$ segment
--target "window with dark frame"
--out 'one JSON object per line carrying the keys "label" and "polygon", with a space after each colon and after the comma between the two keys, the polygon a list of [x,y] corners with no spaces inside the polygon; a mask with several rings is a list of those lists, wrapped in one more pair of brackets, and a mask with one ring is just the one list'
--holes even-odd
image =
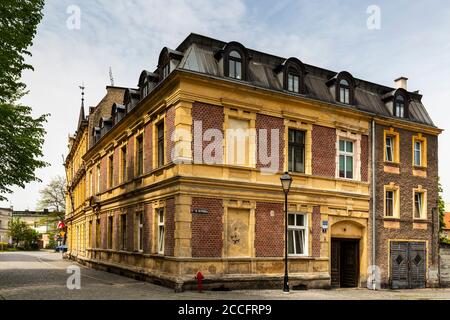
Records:
{"label": "window with dark frame", "polygon": [[397,117],[403,118],[405,115],[405,100],[403,96],[402,95],[398,95],[395,100],[394,115]]}
{"label": "window with dark frame", "polygon": [[126,251],[127,249],[127,218],[126,214],[123,214],[120,216],[121,220],[121,225],[120,223],[121,231],[121,249],[122,251]]}
{"label": "window with dark frame", "polygon": [[93,224],[92,220],[89,221],[88,230],[88,242],[89,248],[92,248],[92,231],[93,233],[92,224]]}
{"label": "window with dark frame", "polygon": [[290,68],[288,72],[288,85],[287,90],[291,92],[298,93],[300,92],[299,85],[300,78],[298,72],[294,69]]}
{"label": "window with dark frame", "polygon": [[123,146],[121,149],[121,181],[124,182],[126,181],[127,173],[127,146]]}
{"label": "window with dark frame", "polygon": [[414,218],[419,219],[423,218],[423,193],[421,192],[415,192],[414,197]]}
{"label": "window with dark frame", "polygon": [[288,166],[289,166],[288,170],[291,172],[295,172],[304,173],[305,171],[305,138],[306,132],[299,130],[289,129],[288,136],[289,140],[288,141],[289,152],[288,157]]}
{"label": "window with dark frame", "polygon": [[113,216],[109,216],[108,219],[108,249],[112,249],[113,235]]}
{"label": "window with dark frame", "polygon": [[101,223],[100,219],[97,219],[96,222],[96,244],[95,242],[96,248],[100,248],[101,246]]}
{"label": "window with dark frame", "polygon": [[141,135],[136,139],[137,143],[137,159],[136,163],[137,167],[137,175],[139,176],[143,174],[143,136]]}
{"label": "window with dark frame", "polygon": [[386,190],[385,199],[386,203],[385,204],[385,216],[389,217],[393,217],[394,215],[394,195],[395,195],[394,191],[390,190]]}
{"label": "window with dark frame", "polygon": [[163,69],[162,74],[162,79],[165,79],[170,73],[170,64],[168,63],[163,67],[162,71]]}
{"label": "window with dark frame", "polygon": [[158,167],[162,167],[164,164],[164,122],[160,122],[157,126],[157,139],[158,137],[157,145],[158,165]]}
{"label": "window with dark frame", "polygon": [[341,79],[339,83],[339,93],[340,91],[339,100],[340,102],[346,104],[350,104],[350,85],[348,81],[344,79]]}
{"label": "window with dark frame", "polygon": [[112,155],[110,155],[108,160],[109,162],[109,171],[108,184],[109,188],[112,188],[114,184],[113,182],[114,176],[114,156]]}
{"label": "window with dark frame", "polygon": [[228,61],[229,65],[229,77],[231,78],[238,79],[242,79],[242,57],[240,53],[235,50],[234,50],[229,53]]}

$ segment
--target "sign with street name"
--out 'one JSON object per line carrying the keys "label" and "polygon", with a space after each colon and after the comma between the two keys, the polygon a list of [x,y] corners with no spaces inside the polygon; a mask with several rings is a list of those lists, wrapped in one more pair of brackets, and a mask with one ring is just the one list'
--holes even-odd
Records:
{"label": "sign with street name", "polygon": [[207,214],[210,212],[206,209],[193,209],[192,212],[194,214]]}

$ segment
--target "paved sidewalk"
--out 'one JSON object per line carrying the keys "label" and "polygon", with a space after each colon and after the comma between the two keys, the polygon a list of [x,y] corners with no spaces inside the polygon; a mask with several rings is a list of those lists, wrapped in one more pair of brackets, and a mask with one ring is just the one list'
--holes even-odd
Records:
{"label": "paved sidewalk", "polygon": [[0,299],[26,299],[37,300],[56,299],[71,300],[75,299],[104,300],[136,299],[141,300],[182,300],[186,299],[221,300],[254,300],[277,299],[310,300],[339,300],[422,299],[426,300],[439,299],[450,300],[450,289],[389,290],[372,291],[365,289],[346,289],[294,291],[287,295],[280,290],[246,290],[223,292],[216,292],[208,291],[203,293],[191,292],[176,293],[171,289],[101,271],[91,269],[81,266],[81,290],[69,290],[66,285],[67,278],[71,275],[66,273],[67,267],[73,265],[73,262],[62,260],[61,254],[47,251],[40,252],[14,252],[0,253]]}

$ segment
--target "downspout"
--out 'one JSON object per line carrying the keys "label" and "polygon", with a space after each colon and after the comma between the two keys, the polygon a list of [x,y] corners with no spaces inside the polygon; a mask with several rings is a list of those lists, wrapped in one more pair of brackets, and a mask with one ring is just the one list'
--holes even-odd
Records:
{"label": "downspout", "polygon": [[375,149],[375,136],[376,138],[375,130],[376,126],[375,119],[372,119],[372,137],[371,142],[372,152],[371,156],[372,172],[372,269],[372,290],[376,290],[376,284],[377,278],[375,273],[376,271],[376,241],[376,173],[375,168],[376,170],[375,157],[376,154]]}

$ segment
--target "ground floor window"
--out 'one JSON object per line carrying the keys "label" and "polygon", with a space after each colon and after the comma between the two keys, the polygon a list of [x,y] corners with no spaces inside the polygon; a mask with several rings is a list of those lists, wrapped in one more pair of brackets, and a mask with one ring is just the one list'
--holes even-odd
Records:
{"label": "ground floor window", "polygon": [[289,214],[288,219],[288,255],[307,255],[307,214]]}
{"label": "ground floor window", "polygon": [[136,240],[137,250],[139,251],[143,251],[143,239],[144,219],[143,214],[144,213],[140,212],[136,214],[136,229],[137,235]]}
{"label": "ground floor window", "polygon": [[157,219],[158,223],[158,252],[159,254],[163,254],[164,252],[164,239],[165,235],[164,216],[164,210],[165,209],[162,208],[158,209],[158,215]]}
{"label": "ground floor window", "polygon": [[126,251],[127,245],[127,218],[126,214],[122,214],[121,217],[121,250]]}
{"label": "ground floor window", "polygon": [[101,228],[100,219],[97,219],[96,222],[96,248],[100,248],[101,246]]}

